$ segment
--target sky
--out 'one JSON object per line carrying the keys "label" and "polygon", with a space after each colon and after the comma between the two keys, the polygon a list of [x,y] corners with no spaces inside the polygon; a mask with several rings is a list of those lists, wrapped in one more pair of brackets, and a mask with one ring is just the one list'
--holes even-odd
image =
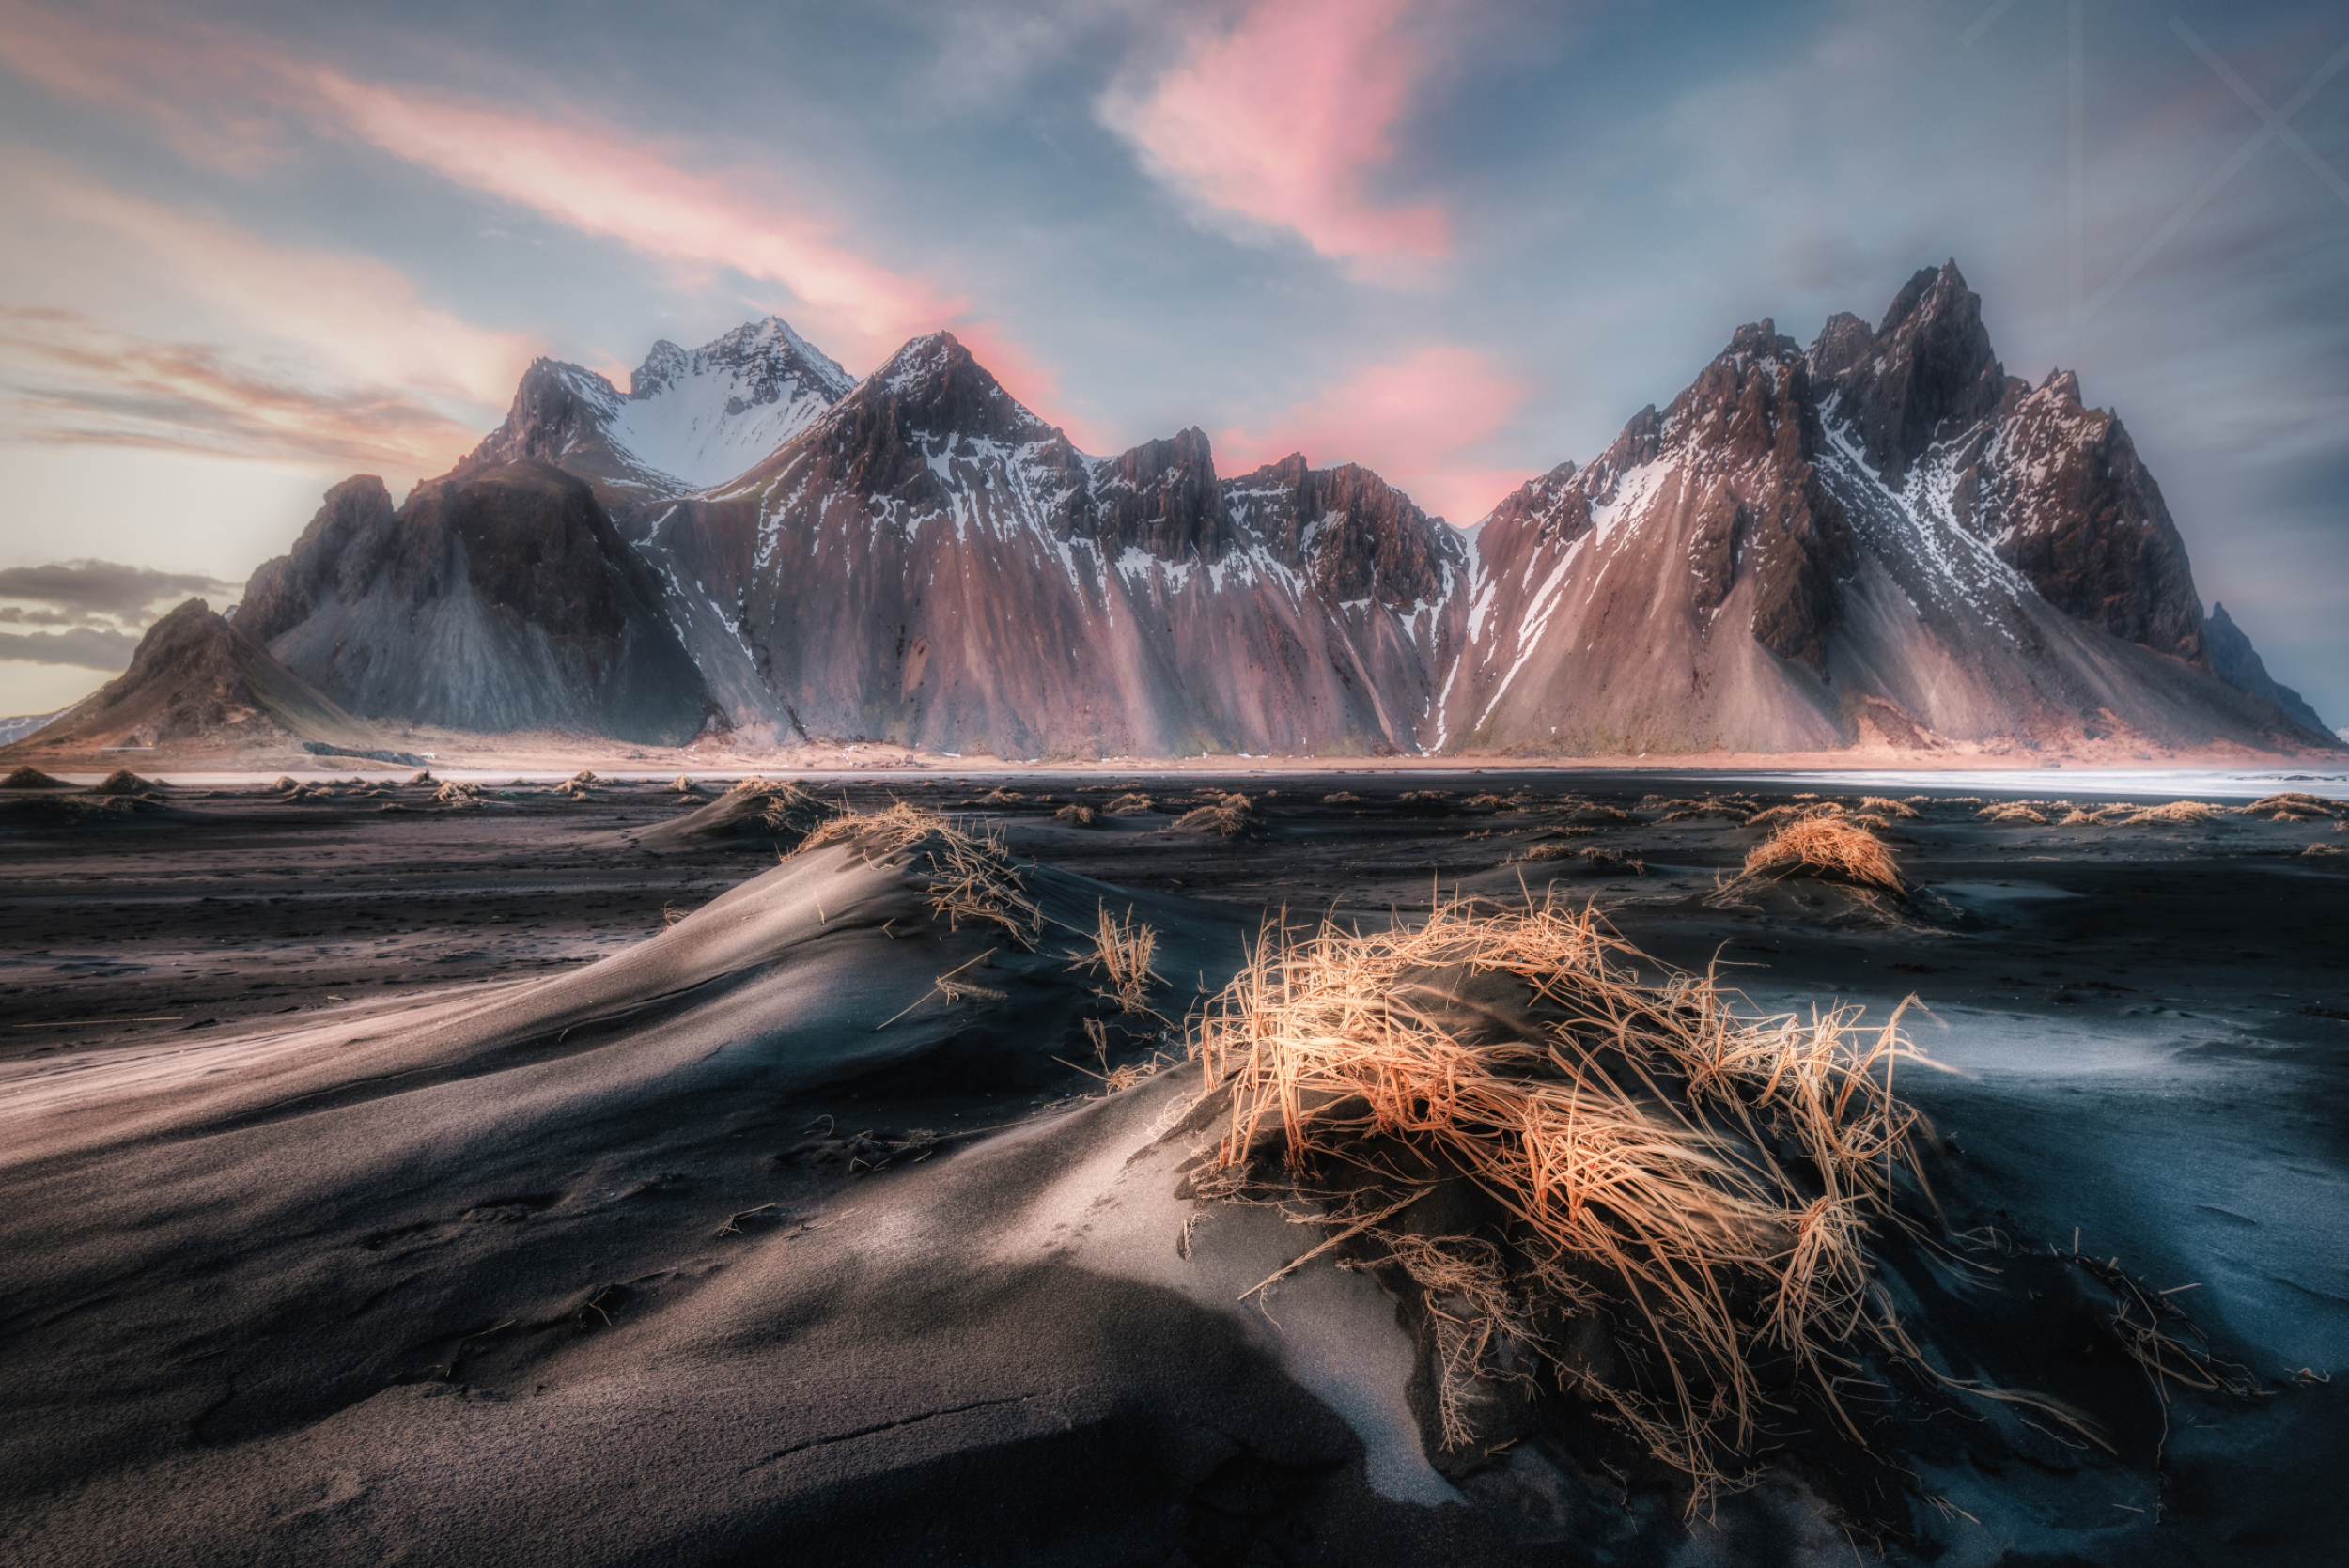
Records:
{"label": "sky", "polygon": [[205,7],[0,2],[0,714],[62,706],[122,666],[141,627],[191,592],[225,606],[255,566],[286,550],[336,479],[375,472],[398,492],[443,471],[497,422],[529,360],[547,354],[625,379],[657,338],[692,347],[773,312],[860,375],[915,334],[949,328],[1019,397],[1093,453],[1200,426],[1227,474],[1300,449],[1315,465],[1360,461],[1465,526],[1528,476],[1595,455],[1642,404],[1668,402],[1744,322],[1767,318],[1806,343],[1838,309],[1875,319],[1912,271],[1957,258],[2011,375],[2075,369],[2089,402],[2119,411],[2185,534],[2204,603],[2222,599],[2279,677],[2339,725],[2349,711],[2349,10],[2195,0],[1743,0],[1739,4],[1355,0],[777,3],[219,0]]}

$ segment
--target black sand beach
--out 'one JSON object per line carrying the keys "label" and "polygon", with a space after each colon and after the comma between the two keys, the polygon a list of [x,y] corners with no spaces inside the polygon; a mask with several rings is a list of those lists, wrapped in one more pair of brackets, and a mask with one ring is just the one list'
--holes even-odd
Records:
{"label": "black sand beach", "polygon": [[[0,951],[1,1553],[23,1563],[1574,1562],[2307,1563],[2340,1537],[2327,1483],[2349,1468],[2349,1422],[2330,1376],[2349,1350],[2349,1157],[2338,1107],[2349,1075],[2349,840],[2328,811],[2128,823],[2108,797],[2032,801],[2039,821],[1994,822],[1949,788],[1871,806],[1861,791],[1489,769],[1470,776],[872,778],[809,789],[853,812],[907,802],[999,829],[1035,922],[948,919],[910,888],[903,854],[832,843],[787,858],[754,820],[712,839],[657,831],[709,802],[650,782],[517,786],[457,804],[427,784],[343,784],[299,800],[261,788],[163,787],[135,808],[0,807],[8,872]],[[1267,920],[1382,927],[1451,899],[1498,910],[1545,895],[1596,907],[1654,970],[1715,970],[1758,1014],[1861,1003],[1879,1021],[1913,993],[1909,1037],[1952,1073],[1906,1072],[1900,1086],[1947,1140],[1933,1167],[1950,1231],[1992,1238],[1965,1281],[1921,1256],[1887,1266],[1939,1374],[1995,1366],[2092,1403],[2108,1452],[1992,1409],[1886,1391],[1875,1469],[1818,1456],[1792,1414],[1755,1448],[1762,1479],[1686,1518],[1686,1487],[1546,1426],[1470,1463],[1431,1464],[1423,1349],[1376,1275],[1319,1258],[1243,1304],[1238,1296],[1323,1238],[1268,1211],[1178,1198],[1196,1150],[1185,1021],[1229,981]],[[1740,817],[1828,800],[1875,816],[1914,898],[1797,879],[1719,893],[1766,831]],[[2242,1392],[2167,1389],[2100,1336],[2115,1273],[2188,1307],[2215,1362],[2248,1369]],[[1159,934],[1157,1017],[1118,1012],[1070,962],[1103,908]]]}

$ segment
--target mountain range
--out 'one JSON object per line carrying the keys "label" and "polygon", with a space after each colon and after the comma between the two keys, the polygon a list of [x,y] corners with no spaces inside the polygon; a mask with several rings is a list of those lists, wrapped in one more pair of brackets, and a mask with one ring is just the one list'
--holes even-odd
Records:
{"label": "mountain range", "polygon": [[[2119,418],[2088,406],[2068,370],[2033,386],[2005,374],[1955,263],[1916,273],[1876,325],[1838,314],[1806,349],[1766,321],[1746,327],[1667,409],[1643,408],[1602,454],[1534,477],[1465,531],[1428,515],[1367,468],[1311,468],[1301,455],[1226,478],[1200,429],[1093,457],[1019,402],[948,333],[918,337],[859,380],[773,317],[692,350],[657,343],[625,393],[583,367],[542,359],[524,374],[506,421],[451,472],[395,504],[379,478],[339,484],[288,553],[257,569],[232,618],[238,637],[344,714],[480,732],[562,731],[668,746],[707,736],[758,749],[814,739],[884,740],[944,753],[1074,757],[1468,753],[1529,756],[1828,752],[1855,748],[2123,756],[2230,748],[2272,752],[2340,745],[2298,695],[2277,684],[2222,606],[2204,617],[2181,536]],[[24,744],[80,734],[122,678]]]}

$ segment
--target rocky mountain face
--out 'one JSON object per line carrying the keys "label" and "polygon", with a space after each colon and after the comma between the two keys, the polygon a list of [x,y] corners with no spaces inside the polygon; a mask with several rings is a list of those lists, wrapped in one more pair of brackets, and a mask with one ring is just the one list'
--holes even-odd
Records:
{"label": "rocky mountain face", "polygon": [[508,417],[457,470],[395,506],[377,479],[339,485],[289,555],[255,574],[237,626],[349,710],[475,730],[574,729],[652,742],[728,731],[753,745],[857,737],[1017,757],[1501,750],[1538,755],[1978,745],[1985,749],[2330,745],[2303,703],[2272,681],[2222,610],[2205,625],[2180,536],[2119,420],[2085,406],[2068,371],[2034,388],[2005,375],[1955,265],[1918,272],[1876,325],[1839,314],[1806,350],[1766,321],[1744,329],[1666,410],[1643,409],[1601,455],[1531,479],[1464,536],[1362,467],[1310,468],[1301,455],[1226,478],[1196,427],[1105,458],[1086,455],[1013,397],[947,333],[916,339],[860,382],[772,318],[692,351],[657,344],[624,395],[583,367],[541,360],[524,377]]}
{"label": "rocky mountain face", "polygon": [[621,536],[583,479],[538,459],[462,469],[452,477],[420,486],[396,511],[380,480],[364,475],[338,485],[288,555],[264,564],[249,582],[236,625],[303,678],[354,713],[480,731],[571,730],[653,743],[679,743],[700,731],[710,713],[703,680],[661,607],[663,585]]}
{"label": "rocky mountain face", "polygon": [[2274,680],[2249,639],[2228,614],[2223,603],[2215,603],[2203,626],[2203,639],[2214,673],[2238,690],[2270,703],[2301,726],[2313,732],[2326,733],[2328,727],[2299,692]]}
{"label": "rocky mountain face", "polygon": [[240,752],[254,749],[300,750],[306,742],[347,752],[384,748],[390,742],[284,665],[237,625],[211,612],[204,599],[190,598],[148,628],[125,673],[9,749],[12,754],[38,756],[132,746]]}
{"label": "rocky mountain face", "polygon": [[1363,470],[1308,471],[1300,458],[1226,482],[1216,474],[1207,439],[1195,428],[1109,458],[1089,458],[1010,397],[949,334],[911,342],[765,466],[707,498],[709,507],[750,506],[757,519],[739,635],[789,731],[1013,756],[1410,750],[1427,711],[1445,603],[1467,560],[1457,536]]}
{"label": "rocky mountain face", "polygon": [[1980,303],[1952,264],[1915,275],[1875,327],[1839,314],[1806,352],[1766,322],[1744,329],[1667,411],[1643,410],[1587,469],[1563,465],[1507,497],[1480,528],[1456,668],[1447,674],[1436,734],[1439,745],[1545,753],[1828,751],[1867,743],[1929,749],[1964,740],[1995,751],[2103,743],[2112,749],[2324,744],[2304,722],[2215,675],[2185,550],[2158,492],[2116,417],[2082,407],[2076,380],[2060,372],[2036,390],[2003,374],[1981,322]]}

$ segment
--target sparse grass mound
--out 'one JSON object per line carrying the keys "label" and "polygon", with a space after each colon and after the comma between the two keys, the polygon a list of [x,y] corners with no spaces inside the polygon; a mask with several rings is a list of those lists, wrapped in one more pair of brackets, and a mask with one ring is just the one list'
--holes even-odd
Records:
{"label": "sparse grass mound", "polygon": [[2220,808],[2208,803],[2190,800],[2177,800],[2161,805],[2135,811],[2121,819],[2124,825],[2136,826],[2155,825],[2188,825],[2211,822],[2218,815]]}
{"label": "sparse grass mound", "polygon": [[1976,815],[1994,824],[2046,825],[2049,819],[2042,813],[2022,802],[2002,802],[1983,807]]}
{"label": "sparse grass mound", "polygon": [[1127,815],[1149,813],[1158,809],[1156,801],[1146,795],[1129,792],[1117,796],[1101,809],[1105,815]]}
{"label": "sparse grass mound", "polygon": [[1702,800],[1662,801],[1662,814],[1658,820],[1665,823],[1704,820],[1722,820],[1742,826],[1755,814],[1751,803],[1714,798]]}
{"label": "sparse grass mound", "polygon": [[2301,852],[2302,857],[2313,857],[2330,859],[2349,859],[2349,846],[2321,843],[2308,845]]}
{"label": "sparse grass mound", "polygon": [[1026,950],[1034,950],[1045,919],[997,830],[968,831],[942,815],[900,802],[875,814],[836,814],[808,833],[796,853],[804,853],[829,844],[847,843],[869,862],[902,854],[927,881],[927,902],[934,912],[946,917],[955,930],[964,924],[997,925]]}
{"label": "sparse grass mound", "polygon": [[1921,818],[1921,814],[1911,805],[1897,800],[1876,797],[1863,797],[1860,802],[1860,811],[1877,813],[1885,817],[1914,820]]}
{"label": "sparse grass mound", "polygon": [[104,796],[126,796],[154,792],[159,786],[155,782],[147,780],[127,769],[117,769],[89,790],[91,794]]}
{"label": "sparse grass mound", "polygon": [[1152,968],[1159,939],[1155,928],[1134,918],[1130,908],[1123,919],[1111,914],[1103,905],[1099,910],[1097,930],[1092,934],[1093,950],[1076,955],[1069,968],[1098,972],[1106,983],[1098,994],[1115,1002],[1121,1014],[1149,1014],[1147,1000],[1152,991],[1166,983]]}
{"label": "sparse grass mound", "polygon": [[645,832],[639,842],[653,847],[731,838],[756,838],[794,846],[841,814],[839,808],[808,792],[793,781],[773,781],[755,776],[741,781],[718,798]]}
{"label": "sparse grass mound", "polygon": [[1054,815],[1054,820],[1077,827],[1093,827],[1098,825],[1102,813],[1093,805],[1082,803],[1073,803],[1061,807]]}
{"label": "sparse grass mound", "polygon": [[[1439,1414],[1446,1451],[1472,1450],[1492,1409],[1548,1382],[1686,1479],[1692,1512],[1728,1484],[1784,1414],[1789,1384],[1856,1437],[1846,1406],[1862,1352],[1899,1327],[1872,1308],[1872,1228],[1907,1224],[1895,1202],[1926,1192],[1917,1146],[1931,1131],[1891,1087],[1895,1063],[1921,1060],[1892,1021],[1864,1032],[1847,1008],[1813,1020],[1740,1017],[1708,977],[1665,974],[1596,921],[1546,902],[1518,914],[1479,915],[1457,904],[1439,906],[1424,923],[1363,936],[1326,923],[1309,937],[1268,928],[1247,968],[1208,1009],[1192,1048],[1210,1093],[1228,1096],[1210,1166],[1192,1185],[1200,1196],[1259,1203],[1310,1201],[1350,1266],[1375,1269],[1423,1302],[1436,1347]],[[1405,1212],[1464,1181],[1481,1195],[1492,1222],[1460,1226],[1460,1205]]]}
{"label": "sparse grass mound", "polygon": [[440,783],[427,770],[419,770],[408,782],[411,786],[426,786],[434,785]]}
{"label": "sparse grass mound", "polygon": [[2345,811],[2341,803],[2320,797],[2300,793],[2286,793],[2268,796],[2238,809],[2240,814],[2248,816],[2261,816],[2279,821],[2307,821],[2341,818]]}
{"label": "sparse grass mound", "polygon": [[1339,791],[1324,795],[1321,799],[1322,804],[1358,804],[1361,802],[1362,797],[1351,791]]}
{"label": "sparse grass mound", "polygon": [[481,806],[487,793],[480,785],[459,781],[449,781],[442,784],[431,798],[432,803],[455,809],[476,809]]}
{"label": "sparse grass mound", "polygon": [[1226,839],[1237,838],[1254,831],[1262,825],[1251,799],[1244,794],[1233,793],[1194,808],[1179,816],[1173,825],[1177,830],[1195,831],[1212,831]]}
{"label": "sparse grass mound", "polygon": [[1595,875],[1624,875],[1642,877],[1647,870],[1645,862],[1638,857],[1608,848],[1588,846],[1579,847],[1562,842],[1542,842],[1512,860],[1527,862],[1579,861],[1583,868]]}
{"label": "sparse grass mound", "polygon": [[1722,892],[1756,882],[1799,877],[1845,883],[1906,898],[1908,891],[1892,853],[1868,831],[1829,816],[1812,816],[1788,822],[1748,854],[1739,875]]}
{"label": "sparse grass mound", "polygon": [[70,787],[66,783],[30,766],[19,766],[0,781],[0,789],[21,790],[31,789],[54,789]]}
{"label": "sparse grass mound", "polygon": [[704,792],[698,783],[689,775],[680,772],[672,782],[668,788],[669,792],[681,796],[698,796]]}
{"label": "sparse grass mound", "polygon": [[1563,811],[1563,819],[1569,822],[1595,825],[1607,825],[1626,823],[1632,820],[1630,814],[1615,807],[1588,802],[1577,802]]}

